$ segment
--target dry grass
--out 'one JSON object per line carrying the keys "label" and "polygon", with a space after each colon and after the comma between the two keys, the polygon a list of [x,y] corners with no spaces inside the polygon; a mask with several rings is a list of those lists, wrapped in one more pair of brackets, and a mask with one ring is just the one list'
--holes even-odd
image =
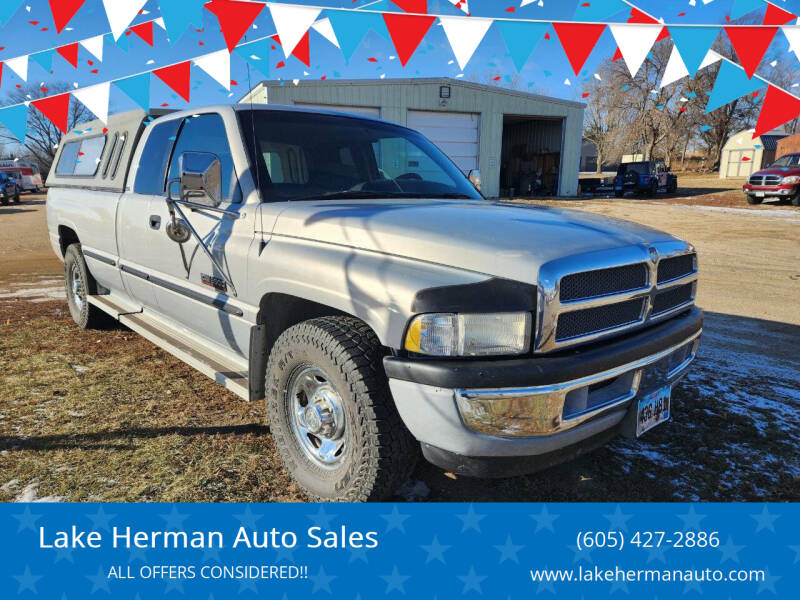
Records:
{"label": "dry grass", "polygon": [[93,332],[76,329],[61,302],[32,303],[16,300],[0,302],[0,314],[11,316],[0,325],[0,354],[3,358],[3,382],[0,393],[1,502],[15,499],[27,486],[38,497],[55,497],[70,501],[289,501],[302,499],[277,459],[265,419],[263,404],[247,404],[129,330],[120,328]]}

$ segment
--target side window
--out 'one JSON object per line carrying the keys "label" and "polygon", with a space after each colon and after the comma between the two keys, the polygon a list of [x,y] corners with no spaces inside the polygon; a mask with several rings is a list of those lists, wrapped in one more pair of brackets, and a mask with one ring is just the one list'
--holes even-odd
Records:
{"label": "side window", "polygon": [[219,114],[203,114],[198,116],[185,119],[173,151],[169,171],[168,180],[180,178],[179,166],[181,153],[186,152],[206,152],[215,154],[219,157],[222,167],[222,188],[224,200],[235,202],[241,201],[237,178],[235,173],[232,156],[223,120]]}
{"label": "side window", "polygon": [[56,169],[56,175],[72,175],[74,172],[80,149],[80,142],[78,141],[66,143],[62,151]]}
{"label": "side window", "polygon": [[[138,168],[134,185],[134,194],[160,195],[164,193],[165,185],[165,172],[167,164],[177,131],[181,121],[175,120],[154,125],[143,150]],[[120,149],[120,154],[124,148]]]}
{"label": "side window", "polygon": [[119,137],[119,133],[115,133],[112,142],[109,152],[107,154],[103,171],[102,175],[104,179],[107,178],[108,173],[112,160],[114,153],[117,148],[117,144]]}
{"label": "side window", "polygon": [[96,136],[70,142],[65,145],[56,168],[56,174],[62,176],[94,176],[97,172],[106,143],[106,135]]}

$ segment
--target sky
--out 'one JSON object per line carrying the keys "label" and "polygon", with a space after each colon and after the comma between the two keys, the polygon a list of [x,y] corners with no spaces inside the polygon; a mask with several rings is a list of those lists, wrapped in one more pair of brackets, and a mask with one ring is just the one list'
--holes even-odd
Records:
{"label": "sky", "polygon": [[[270,56],[270,73],[247,70],[247,63],[237,55],[233,56],[231,76],[236,83],[229,92],[195,66],[192,71],[192,103],[188,105],[163,83],[154,78],[151,85],[151,106],[177,108],[238,101],[252,86],[264,79],[283,79],[290,85],[293,79],[347,78],[456,77],[464,73],[462,78],[579,101],[583,82],[590,80],[600,62],[613,54],[616,46],[607,28],[579,76],[573,73],[551,28],[549,40],[542,40],[523,70],[518,75],[497,28],[491,28],[465,70],[460,70],[442,28],[433,26],[412,58],[404,68],[396,58],[392,43],[371,31],[348,64],[337,48],[315,31],[311,31],[311,66],[307,67],[292,56],[286,61],[279,46]],[[58,55],[54,56],[52,74],[33,61],[29,67],[29,82],[46,85],[61,82],[83,86],[139,73],[226,48],[215,17],[203,10],[204,21],[173,45],[168,42],[165,31],[156,27],[153,49],[135,35],[127,35],[128,52],[106,41],[104,60],[100,63],[84,49],[80,49],[78,70]],[[0,61],[81,40],[110,31],[101,0],[87,0],[62,34],[56,34],[47,0],[25,0],[6,26],[0,32]],[[692,7],[689,0],[638,0],[633,3],[666,23],[724,23],[734,0],[713,0],[706,4],[699,0]],[[550,20],[571,19],[577,6],[587,0],[542,0],[543,6],[533,3],[520,8],[520,0],[470,0],[472,16],[513,17]],[[296,0],[290,3],[337,8],[353,8],[372,3],[368,0]],[[0,107],[9,104],[8,93],[23,83],[10,69],[4,68],[0,91]],[[268,9],[260,13],[247,39],[276,33]],[[784,60],[797,67],[800,81],[800,66],[779,32],[771,48]],[[112,86],[111,113],[132,109],[134,105],[123,93]],[[429,12],[435,14],[464,15],[446,0],[428,0]],[[157,0],[149,0],[135,23],[156,18],[160,15]],[[623,12],[607,20],[624,22],[628,15]],[[282,59],[286,67],[275,68]]]}

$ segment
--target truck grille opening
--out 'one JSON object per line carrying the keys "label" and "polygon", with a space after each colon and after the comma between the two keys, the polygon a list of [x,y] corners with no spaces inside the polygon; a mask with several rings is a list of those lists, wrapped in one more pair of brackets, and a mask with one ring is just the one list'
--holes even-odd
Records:
{"label": "truck grille opening", "polygon": [[779,175],[754,175],[749,178],[748,182],[750,185],[761,186],[775,186],[780,184],[782,177]]}
{"label": "truck grille opening", "polygon": [[660,284],[684,277],[695,272],[695,254],[687,254],[683,255],[664,259],[659,263],[657,280],[659,285]]}
{"label": "truck grille opening", "polygon": [[685,285],[679,286],[658,294],[654,297],[653,302],[652,315],[656,316],[667,312],[692,301],[694,292],[694,284],[690,283]]}
{"label": "truck grille opening", "polygon": [[560,285],[560,298],[562,302],[590,299],[645,288],[648,284],[648,269],[644,263],[630,265],[585,272],[568,275],[562,278]]}
{"label": "truck grille opening", "polygon": [[556,340],[560,342],[571,338],[580,337],[631,324],[641,321],[646,300],[645,298],[638,298],[615,304],[579,310],[561,314],[558,319],[556,331]]}

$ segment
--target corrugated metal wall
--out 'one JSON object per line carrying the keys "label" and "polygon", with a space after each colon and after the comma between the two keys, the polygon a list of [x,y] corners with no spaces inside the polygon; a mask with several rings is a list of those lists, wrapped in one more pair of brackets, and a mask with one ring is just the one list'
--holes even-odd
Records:
{"label": "corrugated metal wall", "polygon": [[[297,86],[271,82],[261,84],[241,101],[276,104],[310,103],[344,106],[380,107],[382,119],[406,125],[409,110],[480,113],[480,168],[483,178],[485,195],[492,197],[499,195],[504,115],[557,118],[563,123],[559,183],[559,194],[566,196],[576,195],[577,189],[584,108],[583,104],[527,94],[520,92],[454,80],[436,79],[398,80],[343,80],[319,82],[302,82]],[[440,86],[449,86],[451,98],[440,99]]]}

